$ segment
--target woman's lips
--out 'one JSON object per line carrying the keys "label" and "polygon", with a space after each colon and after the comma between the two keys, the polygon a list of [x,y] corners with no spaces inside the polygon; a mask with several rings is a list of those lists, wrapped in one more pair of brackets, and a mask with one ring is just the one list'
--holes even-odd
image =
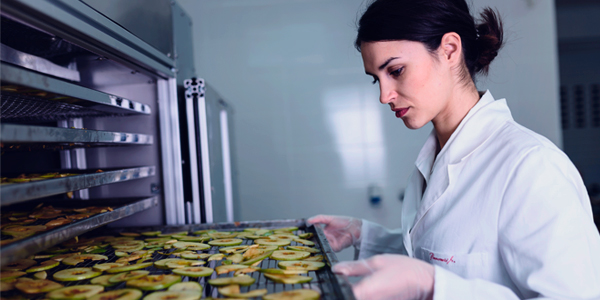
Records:
{"label": "woman's lips", "polygon": [[394,109],[395,113],[397,118],[401,118],[408,112],[409,108],[400,108],[398,109]]}

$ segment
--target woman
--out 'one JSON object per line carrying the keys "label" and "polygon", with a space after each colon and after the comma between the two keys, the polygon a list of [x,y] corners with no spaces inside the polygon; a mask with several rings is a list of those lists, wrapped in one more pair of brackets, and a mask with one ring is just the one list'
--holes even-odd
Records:
{"label": "woman", "polygon": [[315,216],[308,223],[323,224],[325,232],[335,252],[352,245],[360,249],[360,261],[339,263],[332,270],[350,276],[366,276],[352,288],[358,299],[521,299],[536,298],[575,299],[600,299],[600,237],[593,223],[589,198],[579,174],[566,155],[547,139],[517,124],[512,118],[505,100],[495,100],[489,91],[478,92],[473,79],[477,73],[487,73],[488,67],[502,45],[502,25],[497,15],[490,8],[483,10],[480,24],[475,24],[465,0],[377,0],[370,5],[360,20],[356,45],[362,55],[365,71],[380,85],[380,102],[388,105],[410,130],[420,128],[431,121],[435,127],[418,156],[406,191],[399,229],[389,230],[371,222],[347,217]]}

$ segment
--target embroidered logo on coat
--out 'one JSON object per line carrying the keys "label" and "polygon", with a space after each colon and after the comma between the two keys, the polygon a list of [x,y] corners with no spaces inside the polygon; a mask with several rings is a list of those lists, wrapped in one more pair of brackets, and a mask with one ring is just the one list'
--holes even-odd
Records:
{"label": "embroidered logo on coat", "polygon": [[451,263],[449,262],[456,263],[453,259],[453,256],[449,258],[441,258],[437,257],[432,253],[430,253],[430,260],[434,260],[444,262],[447,264]]}

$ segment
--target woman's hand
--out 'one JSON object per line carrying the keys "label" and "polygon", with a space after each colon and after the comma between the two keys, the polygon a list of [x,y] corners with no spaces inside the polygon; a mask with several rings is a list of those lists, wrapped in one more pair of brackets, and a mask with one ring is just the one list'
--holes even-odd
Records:
{"label": "woman's hand", "polygon": [[362,224],[362,220],[349,217],[325,215],[317,215],[307,220],[307,223],[312,224],[325,224],[324,233],[333,251],[338,252],[348,247],[353,245],[357,246],[359,243]]}
{"label": "woman's hand", "polygon": [[433,299],[434,279],[434,275],[435,271],[434,266],[423,261],[403,255],[388,254],[374,256],[366,260],[343,262],[339,263],[332,268],[333,272],[350,276],[364,276],[364,278],[353,286],[353,292],[357,300],[411,299],[426,300]]}

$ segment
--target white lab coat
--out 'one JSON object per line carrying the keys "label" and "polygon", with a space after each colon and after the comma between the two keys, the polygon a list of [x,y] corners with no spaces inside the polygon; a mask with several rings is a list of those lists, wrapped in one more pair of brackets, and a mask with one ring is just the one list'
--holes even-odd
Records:
{"label": "white lab coat", "polygon": [[[580,175],[567,156],[550,141],[515,122],[504,99],[495,100],[488,90],[471,110],[436,157],[436,134],[432,132],[418,156],[405,195],[400,229],[390,230],[371,222],[363,221],[359,259],[382,253],[400,253],[426,261],[435,266],[434,299],[522,299],[537,298],[562,299],[600,299],[600,236],[593,222],[590,201]],[[427,184],[423,195],[423,182]]]}

